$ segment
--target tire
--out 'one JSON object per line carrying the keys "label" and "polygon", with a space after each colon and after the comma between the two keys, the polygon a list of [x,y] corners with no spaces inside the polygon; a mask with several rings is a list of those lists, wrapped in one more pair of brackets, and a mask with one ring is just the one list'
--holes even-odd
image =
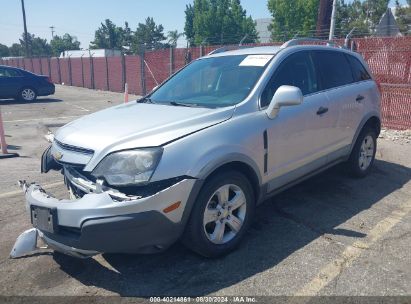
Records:
{"label": "tire", "polygon": [[35,90],[29,87],[26,87],[22,89],[19,94],[19,99],[23,101],[30,102],[35,101],[37,97],[37,95]]}
{"label": "tire", "polygon": [[365,177],[370,171],[374,163],[377,146],[377,135],[375,130],[369,127],[362,130],[358,137],[350,156],[348,163],[348,167],[351,175],[355,177]]}
{"label": "tire", "polygon": [[[255,202],[253,189],[247,178],[242,174],[236,171],[231,171],[217,175],[206,181],[197,198],[182,238],[183,244],[195,252],[206,257],[216,257],[225,255],[234,250],[239,244],[247,230],[254,216],[255,206]],[[224,198],[228,192],[228,201]],[[240,205],[241,201],[245,202]]]}

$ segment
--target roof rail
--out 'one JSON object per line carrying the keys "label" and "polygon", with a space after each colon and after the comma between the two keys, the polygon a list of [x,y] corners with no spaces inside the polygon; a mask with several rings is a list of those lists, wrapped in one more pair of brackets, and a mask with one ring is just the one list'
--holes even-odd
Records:
{"label": "roof rail", "polygon": [[316,38],[310,38],[306,37],[308,38],[298,38],[292,39],[284,43],[281,47],[281,48],[285,48],[298,45],[305,42],[318,42],[327,43],[327,46],[341,47],[338,45],[333,41],[327,40],[323,40]]}
{"label": "roof rail", "polygon": [[227,52],[228,50],[228,48],[226,47],[222,47],[218,48],[214,50],[207,54],[209,55],[218,54],[218,53]]}
{"label": "roof rail", "polygon": [[247,48],[251,48],[255,46],[248,46],[240,45],[238,46],[224,46],[216,49],[207,54],[207,55],[211,55],[225,52],[229,51],[242,49]]}

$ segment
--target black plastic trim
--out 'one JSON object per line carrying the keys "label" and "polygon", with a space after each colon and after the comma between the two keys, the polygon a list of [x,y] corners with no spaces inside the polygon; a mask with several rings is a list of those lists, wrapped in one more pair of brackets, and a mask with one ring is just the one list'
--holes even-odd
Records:
{"label": "black plastic trim", "polygon": [[166,248],[175,242],[181,234],[181,224],[172,222],[159,212],[155,211],[149,211],[140,213],[86,220],[83,224],[80,231],[74,228],[61,226],[60,233],[51,233],[43,231],[46,237],[67,246],[85,250],[89,250],[107,253],[140,253],[157,252],[161,249]]}
{"label": "black plastic trim", "polygon": [[94,150],[78,147],[62,143],[56,139],[54,139],[54,141],[56,144],[56,145],[65,150],[66,150],[79,153],[88,155],[92,155],[94,154]]}

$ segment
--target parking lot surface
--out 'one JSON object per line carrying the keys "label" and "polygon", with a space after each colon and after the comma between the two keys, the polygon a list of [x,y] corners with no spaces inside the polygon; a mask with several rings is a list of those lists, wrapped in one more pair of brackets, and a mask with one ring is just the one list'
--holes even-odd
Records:
{"label": "parking lot surface", "polygon": [[205,259],[176,244],[164,253],[153,255],[99,255],[93,258],[80,260],[49,251],[14,260],[9,259],[9,253],[18,235],[31,225],[25,210],[23,195],[16,182],[22,179],[43,184],[46,190],[60,197],[67,195],[59,172],[40,174],[40,156],[48,144],[43,136],[71,120],[122,102],[122,94],[95,91],[71,87],[57,86],[56,94],[49,98],[41,98],[33,104],[27,104],[10,100],[0,102],[9,150],[20,154],[20,158],[0,159],[0,295],[51,295],[55,296],[74,295],[170,296],[225,295],[229,296],[300,295],[411,295],[411,143],[407,140],[393,140],[387,136],[379,139],[376,164],[370,175],[363,179],[353,179],[346,174],[343,165],[333,168],[290,189],[265,202],[257,211],[255,222],[238,250],[228,256],[217,259]]}

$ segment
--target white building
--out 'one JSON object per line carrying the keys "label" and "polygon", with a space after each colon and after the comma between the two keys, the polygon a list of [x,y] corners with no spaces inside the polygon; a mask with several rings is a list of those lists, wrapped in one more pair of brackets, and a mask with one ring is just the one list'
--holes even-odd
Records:
{"label": "white building", "polygon": [[88,50],[71,50],[65,51],[60,54],[60,58],[64,58],[68,57],[72,58],[89,57],[91,56],[96,57],[116,57],[121,56],[121,51],[119,50],[107,49],[92,49]]}
{"label": "white building", "polygon": [[268,27],[271,23],[272,19],[270,18],[261,18],[255,20],[256,24],[256,29],[258,33],[259,39],[261,43],[269,43],[271,40],[271,33],[268,28]]}

